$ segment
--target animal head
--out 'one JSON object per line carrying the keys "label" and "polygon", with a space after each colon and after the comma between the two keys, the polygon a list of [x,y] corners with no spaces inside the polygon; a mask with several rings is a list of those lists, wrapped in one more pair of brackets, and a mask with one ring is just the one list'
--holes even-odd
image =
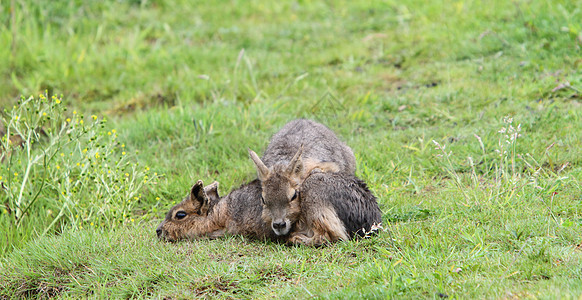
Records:
{"label": "animal head", "polygon": [[165,218],[156,230],[157,235],[160,239],[164,239],[169,241],[173,241],[207,235],[208,233],[212,232],[213,228],[209,228],[209,213],[213,206],[219,202],[220,198],[218,194],[218,182],[215,182],[204,188],[202,180],[198,180],[192,187],[188,196],[182,201],[170,209]]}
{"label": "animal head", "polygon": [[260,159],[255,152],[249,149],[250,156],[256,166],[258,177],[261,182],[262,190],[262,196],[261,200],[263,205],[262,218],[268,224],[270,223],[274,233],[278,235],[285,235],[289,233],[293,224],[299,217],[300,210],[299,193],[299,189],[302,179],[304,170],[301,156],[303,149],[302,145],[287,165],[275,165],[269,168]]}

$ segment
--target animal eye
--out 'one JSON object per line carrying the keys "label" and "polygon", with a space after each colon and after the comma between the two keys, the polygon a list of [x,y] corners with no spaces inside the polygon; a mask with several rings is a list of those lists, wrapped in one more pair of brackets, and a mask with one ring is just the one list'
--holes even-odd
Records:
{"label": "animal eye", "polygon": [[187,213],[183,211],[178,211],[175,216],[175,218],[179,220],[185,218],[187,215]]}
{"label": "animal eye", "polygon": [[261,199],[261,204],[264,205],[265,205],[265,201],[263,196],[261,194],[260,201]]}
{"label": "animal eye", "polygon": [[298,195],[298,193],[296,190],[295,192],[291,199],[292,201],[296,199]]}

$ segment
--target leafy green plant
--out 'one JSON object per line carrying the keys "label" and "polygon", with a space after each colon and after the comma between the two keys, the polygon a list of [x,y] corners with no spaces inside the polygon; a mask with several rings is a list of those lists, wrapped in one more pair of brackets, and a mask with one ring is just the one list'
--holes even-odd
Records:
{"label": "leafy green plant", "polygon": [[66,224],[74,227],[95,226],[110,228],[120,223],[133,221],[130,214],[135,205],[143,196],[142,189],[156,183],[157,173],[152,174],[147,166],[141,166],[135,162],[123,143],[118,141],[116,129],[107,130],[106,120],[95,115],[87,117],[75,111],[69,113],[63,103],[62,97],[48,97],[47,93],[38,97],[21,98],[11,110],[5,110],[0,119],[4,131],[1,139],[0,170],[1,189],[6,198],[2,216],[18,229],[27,220],[33,211],[37,213],[42,209],[51,221],[42,229],[45,233],[53,229],[58,224]]}

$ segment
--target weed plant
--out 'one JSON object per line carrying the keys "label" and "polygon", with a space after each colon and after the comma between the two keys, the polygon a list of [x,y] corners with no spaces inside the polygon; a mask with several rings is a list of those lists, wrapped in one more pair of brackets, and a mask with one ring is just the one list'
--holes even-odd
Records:
{"label": "weed plant", "polygon": [[[566,184],[578,187],[579,183],[575,178],[560,175],[569,164],[568,161],[558,166],[550,165],[544,166],[539,163],[540,159],[536,159],[529,153],[518,153],[518,141],[522,134],[521,123],[514,127],[512,117],[503,117],[503,126],[497,131],[498,140],[495,146],[486,148],[480,136],[473,134],[478,142],[481,153],[474,153],[467,157],[465,163],[453,162],[454,156],[452,151],[446,149],[446,146],[432,139],[438,153],[435,155],[443,171],[452,182],[456,188],[464,197],[466,206],[488,203],[505,204],[519,200],[515,197],[526,195],[536,198],[545,198],[554,194],[559,187]],[[549,145],[543,154],[548,156],[553,145]],[[479,161],[475,161],[472,157],[478,157]]]}
{"label": "weed plant", "polygon": [[144,188],[156,184],[157,174],[133,160],[133,153],[128,153],[123,143],[118,140],[118,135],[115,129],[108,130],[105,125],[106,120],[95,115],[87,117],[75,111],[68,111],[61,97],[42,94],[37,97],[22,98],[9,110],[5,110],[0,119],[0,125],[4,130],[1,140],[0,169],[1,191],[5,200],[0,223],[7,235],[3,235],[2,252],[8,251],[10,245],[22,243],[26,240],[19,233],[33,223],[38,233],[59,232],[65,227],[81,228],[86,227],[97,227],[114,228],[123,223],[134,221],[133,209],[143,196]]}

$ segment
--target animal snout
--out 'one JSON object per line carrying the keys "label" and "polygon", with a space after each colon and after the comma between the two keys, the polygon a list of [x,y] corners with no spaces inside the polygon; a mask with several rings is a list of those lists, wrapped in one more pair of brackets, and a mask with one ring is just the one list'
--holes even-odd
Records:
{"label": "animal snout", "polygon": [[273,222],[272,225],[273,229],[282,231],[283,230],[286,228],[286,222],[284,221],[279,221],[277,222]]}
{"label": "animal snout", "polygon": [[162,233],[162,229],[161,228],[157,228],[156,231],[156,233],[158,238],[161,238]]}

